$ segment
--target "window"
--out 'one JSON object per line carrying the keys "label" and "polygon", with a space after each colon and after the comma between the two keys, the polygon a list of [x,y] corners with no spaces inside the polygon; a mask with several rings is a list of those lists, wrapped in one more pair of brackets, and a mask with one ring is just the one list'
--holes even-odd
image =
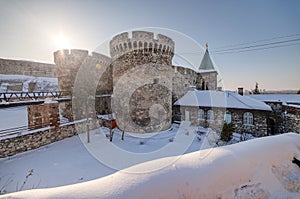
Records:
{"label": "window", "polygon": [[227,123],[228,124],[232,122],[232,117],[230,112],[228,111],[227,110],[224,116],[224,120],[226,124]]}
{"label": "window", "polygon": [[207,119],[210,120],[214,120],[214,114],[213,110],[208,110],[207,115]]}
{"label": "window", "polygon": [[245,112],[243,115],[243,123],[247,125],[253,125],[253,114],[249,112]]}
{"label": "window", "polygon": [[143,48],[143,44],[140,40],[139,44],[139,48]]}
{"label": "window", "polygon": [[203,109],[199,109],[198,114],[200,120],[204,120],[205,119],[204,110]]}

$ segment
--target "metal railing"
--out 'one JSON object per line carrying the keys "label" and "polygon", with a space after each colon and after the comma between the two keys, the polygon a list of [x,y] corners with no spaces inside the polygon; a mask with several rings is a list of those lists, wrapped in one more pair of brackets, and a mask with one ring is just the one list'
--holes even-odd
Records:
{"label": "metal railing", "polygon": [[[50,127],[50,123],[45,123],[47,124],[39,125],[33,125],[27,126],[29,125],[16,127],[0,130],[0,139],[4,137],[9,136],[17,135],[21,136],[22,134],[23,133],[31,131],[37,131],[44,128]],[[70,122],[68,121],[64,121],[66,122],[61,122],[60,125],[65,124]]]}
{"label": "metal railing", "polygon": [[34,92],[1,92],[0,95],[0,102],[4,101],[4,102],[23,101],[34,100],[48,98],[60,98],[65,97],[70,95],[70,92],[66,91],[38,91]]}

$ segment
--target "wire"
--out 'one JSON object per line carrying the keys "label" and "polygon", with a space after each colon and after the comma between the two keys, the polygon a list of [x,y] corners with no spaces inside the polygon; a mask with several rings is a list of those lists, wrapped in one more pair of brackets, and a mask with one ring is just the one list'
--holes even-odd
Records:
{"label": "wire", "polygon": [[278,44],[287,43],[300,41],[300,38],[296,38],[298,39],[293,39],[289,40],[281,41],[274,42],[261,44],[246,46],[244,47],[234,48],[224,49],[226,50],[212,51],[215,53],[230,51],[235,50],[239,50],[248,49],[260,47],[266,46],[270,46]]}
{"label": "wire", "polygon": [[262,42],[275,40],[280,39],[293,37],[298,36],[300,35],[300,33],[296,33],[298,34],[293,34],[284,36],[280,36],[267,39],[258,40],[256,41],[248,42],[237,44],[228,45],[217,48],[216,49],[212,49],[212,51],[215,51],[230,47],[243,46],[243,45],[254,44]]}
{"label": "wire", "polygon": [[253,51],[267,50],[268,49],[278,48],[290,46],[299,45],[300,43],[296,43],[292,44],[287,44],[274,46],[259,48],[245,50],[233,51],[217,52],[213,54],[226,54],[239,53]]}

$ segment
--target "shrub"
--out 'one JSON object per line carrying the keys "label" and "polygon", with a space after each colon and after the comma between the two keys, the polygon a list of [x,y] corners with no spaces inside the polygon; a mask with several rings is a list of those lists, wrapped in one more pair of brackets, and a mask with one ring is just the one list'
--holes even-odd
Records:
{"label": "shrub", "polygon": [[224,123],[221,134],[221,140],[227,142],[228,142],[232,139],[232,135],[234,130],[234,125],[232,123],[226,124],[228,123]]}
{"label": "shrub", "polygon": [[139,143],[140,145],[144,145],[146,143],[142,140],[140,140]]}

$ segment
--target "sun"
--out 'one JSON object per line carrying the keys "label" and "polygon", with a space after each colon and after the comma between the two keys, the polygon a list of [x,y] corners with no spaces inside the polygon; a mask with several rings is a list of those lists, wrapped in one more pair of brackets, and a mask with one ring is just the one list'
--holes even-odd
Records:
{"label": "sun", "polygon": [[70,48],[70,46],[69,39],[63,35],[61,34],[62,35],[58,35],[54,37],[53,38],[54,43],[56,48],[61,49],[66,49]]}

